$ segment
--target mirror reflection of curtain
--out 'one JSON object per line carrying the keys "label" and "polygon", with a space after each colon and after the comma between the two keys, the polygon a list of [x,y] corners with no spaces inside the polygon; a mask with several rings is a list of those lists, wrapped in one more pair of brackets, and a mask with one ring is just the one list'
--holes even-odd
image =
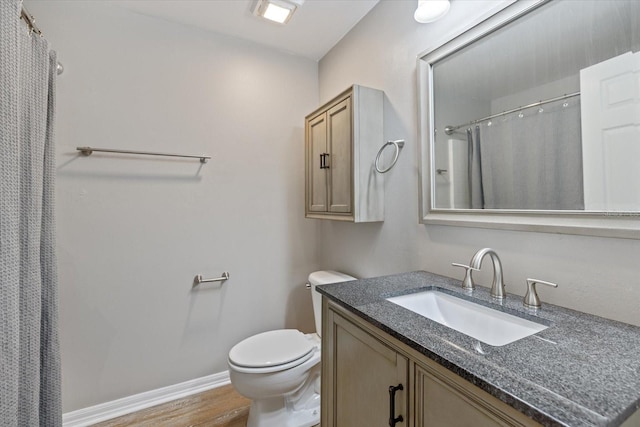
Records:
{"label": "mirror reflection of curtain", "polygon": [[480,139],[480,126],[475,126],[475,137],[474,139],[472,127],[467,129],[467,136],[469,155],[469,178],[470,200],[470,207],[473,209],[480,209],[484,208],[484,195],[481,164]]}
{"label": "mirror reflection of curtain", "polygon": [[[584,209],[580,112],[579,100],[575,97],[535,107],[484,122],[478,126],[472,142],[481,149],[479,164],[474,155],[472,173],[479,168],[481,172],[481,188],[485,209],[579,210]],[[472,200],[479,195],[475,178],[472,188]]]}

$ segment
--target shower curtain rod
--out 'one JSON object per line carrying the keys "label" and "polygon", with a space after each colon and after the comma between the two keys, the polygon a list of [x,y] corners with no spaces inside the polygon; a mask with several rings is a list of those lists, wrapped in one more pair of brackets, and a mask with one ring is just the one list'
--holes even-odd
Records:
{"label": "shower curtain rod", "polygon": [[[21,19],[23,19],[31,31],[36,34],[42,36],[42,33],[35,23],[35,18],[27,10],[24,5],[22,5],[21,14]],[[63,65],[58,61],[56,69],[57,75],[63,74],[64,69]]]}
{"label": "shower curtain rod", "polygon": [[561,96],[540,101],[503,112],[479,119],[471,121],[470,122],[455,126],[445,126],[445,132],[448,136],[452,134],[457,130],[464,127],[485,121],[491,119],[502,116],[529,108],[564,99],[566,99],[571,97],[580,96],[580,91],[569,94],[566,94]]}
{"label": "shower curtain rod", "polygon": [[27,24],[30,30],[35,33],[39,35],[43,35],[42,34],[41,30],[37,27],[35,23],[35,18],[28,11],[25,7],[26,6],[22,5],[21,16],[21,17]]}

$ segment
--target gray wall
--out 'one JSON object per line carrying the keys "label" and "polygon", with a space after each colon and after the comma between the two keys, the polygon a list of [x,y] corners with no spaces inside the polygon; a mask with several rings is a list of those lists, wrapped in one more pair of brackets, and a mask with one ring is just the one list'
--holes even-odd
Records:
{"label": "gray wall", "polygon": [[[26,2],[67,70],[58,79],[57,152],[58,174],[57,200],[64,412],[227,370],[226,359],[230,347],[248,335],[274,328],[293,327],[308,331],[313,329],[311,302],[303,285],[308,274],[319,267],[315,235],[319,223],[304,219],[304,115],[318,106],[317,63],[245,42],[138,15],[104,2]],[[204,166],[196,160],[172,160],[95,154],[88,158],[78,157],[76,145],[166,152],[211,154],[214,158]],[[214,284],[191,290],[194,275],[217,276],[228,269],[232,278],[221,287]]]}
{"label": "gray wall", "polygon": [[[385,139],[406,139],[406,144],[395,168],[385,176],[385,221],[380,224],[349,224],[323,221],[321,235],[321,263],[323,267],[349,271],[362,278],[420,269],[428,270],[451,277],[462,278],[462,272],[450,266],[450,262],[467,262],[479,247],[493,247],[502,258],[508,291],[523,295],[527,276],[559,283],[559,289],[540,289],[541,300],[633,324],[640,325],[640,282],[639,278],[640,243],[630,240],[426,225],[418,224],[418,188],[416,59],[419,53],[433,46],[500,2],[453,0],[448,15],[434,24],[418,24],[413,19],[416,1],[383,0],[335,47],[319,62],[320,100],[326,100],[352,83],[378,88],[385,91]],[[486,263],[479,277],[480,285],[490,285],[490,264]]]}
{"label": "gray wall", "polygon": [[[321,61],[319,76],[317,63],[243,42],[134,14],[102,2],[26,1],[67,70],[58,80],[58,228],[63,366],[63,399],[65,412],[225,370],[228,349],[244,337],[264,330],[282,327],[313,328],[310,301],[302,286],[309,272],[318,268],[333,268],[364,277],[421,269],[461,278],[449,262],[466,262],[479,247],[492,246],[502,255],[509,291],[523,294],[526,276],[559,282],[558,290],[540,289],[543,300],[640,325],[638,271],[640,245],[637,241],[418,225],[416,56],[497,2],[454,0],[448,17],[434,24],[417,24],[412,17],[417,2],[396,0],[382,2]],[[385,90],[385,138],[407,140],[396,167],[386,175],[384,224],[352,224],[304,219],[303,115],[355,82]],[[74,147],[85,145],[214,155],[210,163],[98,155],[80,159]],[[233,278],[221,288],[212,285],[191,291],[193,275],[216,276],[227,269]],[[491,277],[483,273],[481,283],[487,284]]]}

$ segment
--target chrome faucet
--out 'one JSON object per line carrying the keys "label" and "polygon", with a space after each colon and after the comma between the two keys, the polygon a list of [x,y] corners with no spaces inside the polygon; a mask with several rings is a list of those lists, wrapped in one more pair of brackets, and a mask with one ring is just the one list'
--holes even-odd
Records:
{"label": "chrome faucet", "polygon": [[[479,270],[483,259],[486,255],[490,255],[494,270],[494,275],[490,293],[492,297],[500,300],[505,298],[506,294],[502,271],[502,264],[496,252],[492,249],[488,248],[484,248],[479,250],[472,258],[469,266],[471,271],[469,272],[470,276],[473,270]],[[472,276],[470,281],[473,283]]]}

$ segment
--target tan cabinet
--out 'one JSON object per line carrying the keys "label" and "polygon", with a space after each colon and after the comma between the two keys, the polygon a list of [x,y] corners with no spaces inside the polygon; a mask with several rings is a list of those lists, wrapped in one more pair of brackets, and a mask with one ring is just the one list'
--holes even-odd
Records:
{"label": "tan cabinet", "polygon": [[322,370],[321,427],[350,427],[389,426],[392,402],[389,387],[401,384],[403,389],[396,392],[393,402],[394,418],[402,416],[402,421],[396,423],[396,427],[455,427],[540,426],[536,422],[380,330],[323,298]]}
{"label": "tan cabinet", "polygon": [[377,152],[383,143],[383,93],[378,90],[355,85],[307,116],[305,121],[306,145],[305,151],[306,159],[306,217],[361,222],[383,221],[384,217],[384,185],[383,176],[375,171],[374,164]]}
{"label": "tan cabinet", "polygon": [[414,416],[415,420],[414,426],[425,427],[439,426],[456,427],[539,426],[539,424],[525,416],[511,407],[437,364],[426,359],[413,365],[415,382],[414,386],[415,400]]}
{"label": "tan cabinet", "polygon": [[407,425],[401,423],[400,419],[405,420],[408,414],[407,395],[409,368],[408,359],[332,310],[329,310],[326,324],[329,328],[324,330],[329,339],[323,339],[322,370],[322,413],[321,417],[322,427],[351,427],[388,426],[392,410],[394,418],[398,419],[398,426]]}

